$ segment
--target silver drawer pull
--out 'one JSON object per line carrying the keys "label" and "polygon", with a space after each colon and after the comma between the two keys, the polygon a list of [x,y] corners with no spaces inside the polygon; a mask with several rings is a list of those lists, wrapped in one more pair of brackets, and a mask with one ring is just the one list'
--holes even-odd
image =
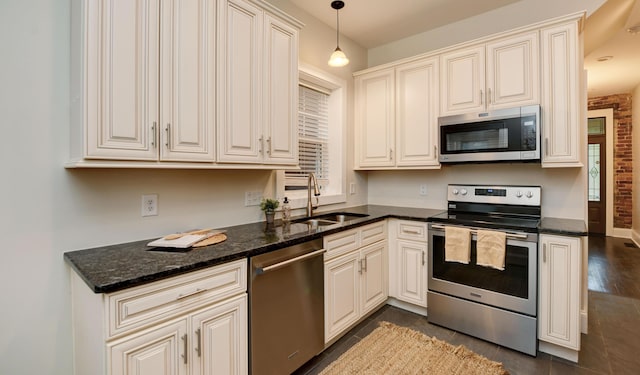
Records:
{"label": "silver drawer pull", "polygon": [[176,299],[177,300],[183,299],[189,297],[202,293],[208,290],[209,289],[203,289],[197,288],[195,291],[184,294],[179,294]]}
{"label": "silver drawer pull", "polygon": [[414,230],[407,230],[403,229],[403,233],[412,234],[420,235],[421,233],[420,231]]}
{"label": "silver drawer pull", "polygon": [[187,338],[187,334],[185,334],[180,338],[183,340],[184,348],[184,354],[182,354],[183,360],[184,360],[184,364],[188,364],[188,358],[187,354],[188,346]]}

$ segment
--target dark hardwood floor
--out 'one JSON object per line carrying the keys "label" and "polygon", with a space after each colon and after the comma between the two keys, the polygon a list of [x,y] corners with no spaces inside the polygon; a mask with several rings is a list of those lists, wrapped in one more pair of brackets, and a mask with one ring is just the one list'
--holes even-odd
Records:
{"label": "dark hardwood floor", "polygon": [[540,352],[536,358],[429,323],[427,318],[390,306],[385,306],[353,329],[337,342],[297,371],[296,375],[310,375],[317,374],[349,348],[375,329],[380,321],[387,321],[414,329],[456,345],[464,345],[470,349],[493,360],[502,362],[511,374],[613,374],[617,375],[640,374],[640,251],[630,240],[610,237],[589,237],[589,334],[582,335],[580,356],[577,364]]}

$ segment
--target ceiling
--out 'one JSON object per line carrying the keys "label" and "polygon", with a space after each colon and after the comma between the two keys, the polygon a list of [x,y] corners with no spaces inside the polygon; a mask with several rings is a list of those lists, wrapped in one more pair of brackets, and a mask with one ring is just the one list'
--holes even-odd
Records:
{"label": "ceiling", "polygon": [[[340,12],[340,32],[347,37],[365,48],[369,49],[487,12],[494,9],[519,1],[520,0],[396,0],[392,1],[372,0],[345,0],[345,6]],[[627,28],[640,23],[640,0],[609,0],[591,15],[585,24],[585,67],[588,71],[588,86],[589,96],[597,96],[629,92],[640,83],[640,40],[640,33],[633,35],[627,32]],[[330,6],[331,0],[289,0],[329,26],[336,27],[336,12]],[[597,59],[604,56],[614,56],[611,60],[598,63]]]}

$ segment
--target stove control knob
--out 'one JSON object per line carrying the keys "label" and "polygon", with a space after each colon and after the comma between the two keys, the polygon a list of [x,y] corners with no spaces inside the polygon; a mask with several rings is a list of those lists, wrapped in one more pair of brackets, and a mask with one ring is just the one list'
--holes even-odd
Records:
{"label": "stove control knob", "polygon": [[463,188],[460,193],[464,196],[467,195],[467,190]]}
{"label": "stove control knob", "polygon": [[455,187],[452,191],[453,196],[454,195],[458,195],[459,192],[457,188],[456,190]]}
{"label": "stove control knob", "polygon": [[516,191],[515,195],[517,196],[515,197],[521,198],[523,195],[522,191],[518,190],[519,191]]}
{"label": "stove control knob", "polygon": [[533,197],[533,193],[531,191],[527,191],[526,196],[527,198],[531,198]]}

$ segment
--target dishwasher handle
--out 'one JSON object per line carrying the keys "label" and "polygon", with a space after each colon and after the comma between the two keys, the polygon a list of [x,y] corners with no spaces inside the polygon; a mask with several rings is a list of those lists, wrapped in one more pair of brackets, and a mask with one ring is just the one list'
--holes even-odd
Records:
{"label": "dishwasher handle", "polygon": [[307,259],[323,254],[327,250],[321,249],[316,251],[309,253],[274,264],[266,267],[257,268],[255,272],[259,275],[281,268],[290,264],[298,262]]}

